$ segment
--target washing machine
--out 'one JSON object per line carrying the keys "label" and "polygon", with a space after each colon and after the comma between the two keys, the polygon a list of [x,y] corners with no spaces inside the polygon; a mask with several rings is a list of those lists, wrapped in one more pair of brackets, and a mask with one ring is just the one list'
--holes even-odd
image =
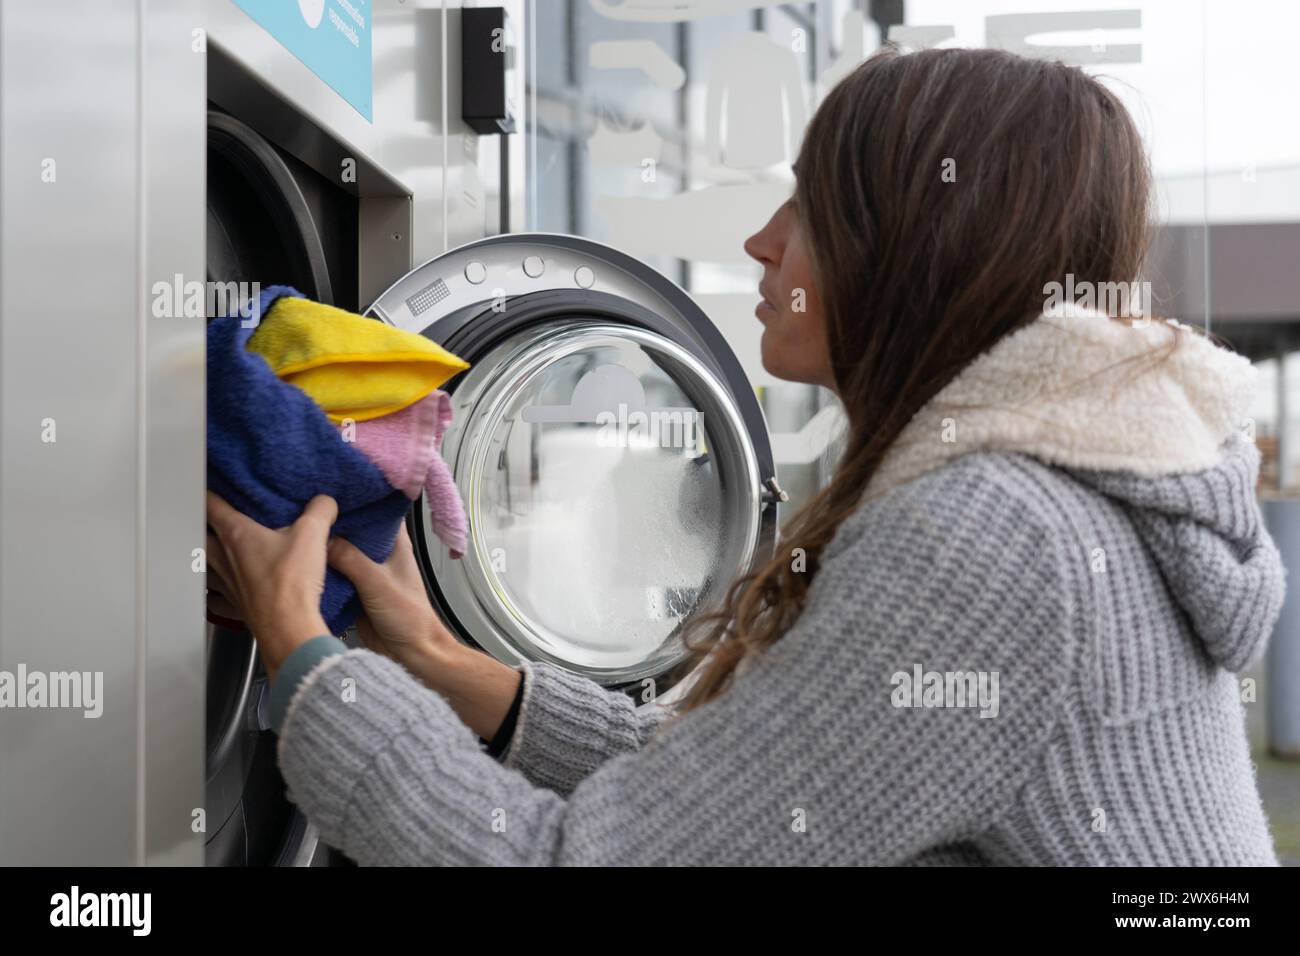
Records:
{"label": "washing machine", "polygon": [[[459,247],[398,278],[366,311],[373,319],[425,335],[472,364],[447,385],[455,415],[442,449],[467,508],[471,547],[455,561],[437,539],[422,501],[413,508],[410,527],[432,602],[459,638],[510,664],[545,660],[646,701],[677,691],[689,658],[677,635],[694,612],[720,597],[727,584],[773,548],[780,492],[761,410],[734,353],[698,305],[679,287],[643,263],[603,244],[575,236],[530,233],[489,237]],[[309,297],[335,304],[334,287],[347,284],[344,261],[355,210],[346,198],[234,117],[215,110],[209,115],[207,259],[209,280],[292,284]],[[266,718],[269,689],[250,637],[209,626],[207,692],[209,865],[322,863],[314,831],[285,799]]]}
{"label": "washing machine", "polygon": [[[509,664],[543,660],[631,694],[642,704],[679,693],[690,659],[678,633],[695,612],[719,599],[730,581],[772,551],[781,496],[761,409],[733,352],[702,310],[680,287],[635,258],[595,241],[568,235],[528,233],[493,236],[463,245],[398,278],[366,311],[371,318],[426,336],[472,363],[447,385],[455,415],[441,447],[467,508],[471,546],[454,561],[436,537],[422,499],[413,508],[408,523],[431,601],[458,638]],[[216,110],[209,117],[207,259],[210,280],[292,284],[310,297],[333,304],[343,268],[350,204],[237,119]],[[207,644],[207,813],[213,824],[204,850],[208,865],[321,865],[345,861],[319,845],[314,829],[285,799],[267,719],[269,687],[250,637],[210,625]]]}
{"label": "washing machine", "polygon": [[[772,550],[781,496],[761,409],[737,359],[707,315],[682,289],[646,264],[607,245],[571,235],[528,233],[491,236],[461,245],[398,277],[364,312],[374,319],[426,336],[472,364],[447,384],[455,415],[441,447],[467,508],[471,546],[455,561],[435,535],[422,500],[413,507],[408,524],[432,602],[457,637],[509,664],[544,660],[633,695],[640,704],[679,694],[690,659],[677,635],[692,615],[720,598],[729,583]],[[233,115],[212,104],[208,119],[206,256],[209,281],[291,285],[313,299],[356,310],[357,200]],[[207,865],[324,865],[347,862],[319,843],[314,829],[285,798],[267,718],[269,687],[250,636],[210,625],[207,641]]]}

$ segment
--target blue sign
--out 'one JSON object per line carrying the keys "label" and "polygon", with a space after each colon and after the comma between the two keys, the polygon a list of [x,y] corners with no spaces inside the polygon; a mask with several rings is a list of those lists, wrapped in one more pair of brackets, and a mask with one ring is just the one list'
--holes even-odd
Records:
{"label": "blue sign", "polygon": [[232,0],[236,4],[367,119],[373,121],[372,94],[371,0]]}

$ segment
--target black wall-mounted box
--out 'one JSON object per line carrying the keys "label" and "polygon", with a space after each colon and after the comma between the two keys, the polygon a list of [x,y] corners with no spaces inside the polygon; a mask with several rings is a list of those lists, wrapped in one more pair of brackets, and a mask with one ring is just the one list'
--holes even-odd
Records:
{"label": "black wall-mounted box", "polygon": [[514,65],[516,50],[512,28],[503,7],[462,8],[461,50],[462,58],[462,117],[468,125],[480,134],[511,133],[515,131],[515,120],[509,96],[509,77]]}

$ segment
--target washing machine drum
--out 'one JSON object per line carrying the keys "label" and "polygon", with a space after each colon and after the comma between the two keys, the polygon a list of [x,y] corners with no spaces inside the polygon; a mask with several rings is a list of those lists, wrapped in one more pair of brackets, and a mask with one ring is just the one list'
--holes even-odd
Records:
{"label": "washing machine drum", "polygon": [[463,246],[425,264],[390,287],[370,308],[371,316],[432,338],[472,364],[445,387],[452,395],[454,419],[442,449],[466,505],[471,539],[466,555],[454,561],[433,533],[426,508],[418,508],[412,529],[432,599],[458,635],[508,663],[545,660],[608,686],[626,687],[642,699],[670,690],[690,667],[679,633],[691,616],[716,603],[734,579],[772,551],[780,495],[761,409],[731,349],[698,305],[662,275],[630,256],[578,237],[534,233],[498,236]]}
{"label": "washing machine drum", "polygon": [[[206,760],[205,815],[208,827],[205,854],[207,865],[308,865],[319,851],[316,831],[285,797],[285,785],[276,765],[275,736],[269,729],[269,686],[250,635],[208,625],[206,683]],[[280,282],[293,285],[314,299],[331,303],[333,285],[317,219],[303,195],[302,184],[275,147],[236,118],[214,111],[208,116],[207,184],[207,279],[214,282]]]}

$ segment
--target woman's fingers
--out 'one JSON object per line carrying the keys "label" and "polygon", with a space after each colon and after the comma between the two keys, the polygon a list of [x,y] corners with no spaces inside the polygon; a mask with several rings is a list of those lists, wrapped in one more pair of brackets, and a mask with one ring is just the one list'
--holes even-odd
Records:
{"label": "woman's fingers", "polygon": [[218,626],[234,630],[243,629],[244,612],[237,602],[239,598],[230,578],[229,559],[216,536],[209,531],[207,535],[207,562],[206,566],[208,586],[205,601],[207,619]]}
{"label": "woman's fingers", "polygon": [[404,553],[409,553],[413,554],[413,548],[405,522],[402,522],[398,529],[394,544],[394,549],[393,554]]}
{"label": "woman's fingers", "polygon": [[243,616],[243,611],[230,601],[220,594],[208,593],[206,604],[209,612],[227,620],[237,622],[242,622]]}
{"label": "woman's fingers", "polygon": [[372,561],[359,549],[343,538],[332,537],[327,547],[327,560],[330,566],[344,575],[357,589],[367,588],[382,575],[381,566]]}
{"label": "woman's fingers", "polygon": [[224,540],[244,524],[251,523],[251,519],[241,513],[214,492],[209,489],[206,493],[206,507],[208,524],[213,528],[219,538]]}
{"label": "woman's fingers", "polygon": [[415,561],[414,552],[404,523],[398,529],[392,551],[389,556],[382,564],[372,561],[365,553],[343,538],[331,537],[327,551],[327,562],[336,570],[343,574],[360,590],[370,591],[386,582],[394,582],[403,587],[423,587],[423,581]]}
{"label": "woman's fingers", "polygon": [[383,643],[378,638],[374,628],[363,611],[356,621],[356,633],[363,646],[369,650],[382,653]]}
{"label": "woman's fingers", "polygon": [[208,531],[206,538],[206,566],[209,572],[214,574],[224,582],[229,583],[230,577],[230,569],[229,560],[220,541],[213,532]]}
{"label": "woman's fingers", "polygon": [[206,538],[206,569],[208,580],[209,606],[214,594],[237,600],[233,573],[229,558],[219,540],[210,530]]}
{"label": "woman's fingers", "polygon": [[404,523],[399,529],[393,551],[386,563],[393,571],[394,575],[403,587],[422,591],[424,587],[424,578],[419,565],[406,527]]}
{"label": "woman's fingers", "polygon": [[226,620],[222,624],[242,622],[244,615],[243,610],[237,605],[238,595],[230,579],[229,562],[219,542],[213,534],[209,533],[207,537],[207,570],[208,584],[206,598],[206,607],[210,615],[215,615]]}
{"label": "woman's fingers", "polygon": [[328,537],[328,533],[338,516],[338,509],[337,502],[331,497],[327,495],[317,495],[309,501],[302,514],[294,523],[295,528],[305,528],[312,534],[319,537],[323,540]]}
{"label": "woman's fingers", "polygon": [[210,601],[213,596],[220,596],[234,600],[236,597],[236,593],[230,583],[221,578],[222,577],[210,569],[208,573],[207,585],[205,591]]}

